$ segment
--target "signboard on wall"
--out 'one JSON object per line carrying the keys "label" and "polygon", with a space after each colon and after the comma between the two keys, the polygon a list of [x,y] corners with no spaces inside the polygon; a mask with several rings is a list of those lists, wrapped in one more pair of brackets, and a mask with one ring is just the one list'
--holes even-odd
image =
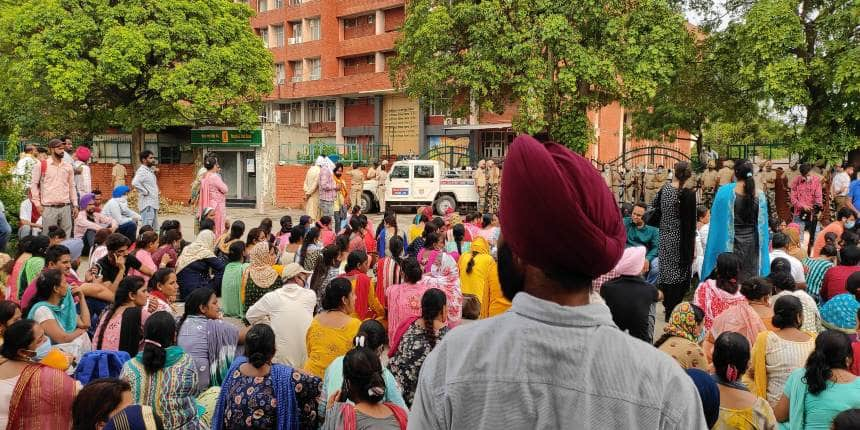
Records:
{"label": "signboard on wall", "polygon": [[404,96],[398,95],[388,95],[383,98],[382,138],[383,144],[388,145],[392,154],[419,154],[419,124],[420,116],[418,103]]}
{"label": "signboard on wall", "polygon": [[206,129],[202,130],[191,130],[191,141],[192,145],[210,145],[239,146],[250,146],[254,147],[262,145],[262,130],[244,130],[222,129]]}

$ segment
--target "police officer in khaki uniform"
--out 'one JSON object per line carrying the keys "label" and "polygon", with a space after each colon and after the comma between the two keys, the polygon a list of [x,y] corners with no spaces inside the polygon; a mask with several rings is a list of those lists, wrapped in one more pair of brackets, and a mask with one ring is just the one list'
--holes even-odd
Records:
{"label": "police officer in khaki uniform", "polygon": [[486,161],[482,159],[478,163],[477,167],[473,173],[473,177],[478,195],[478,211],[482,213],[486,212],[487,177],[486,165]]}
{"label": "police officer in khaki uniform", "polygon": [[718,172],[718,180],[719,178],[718,188],[723,185],[731,183],[734,175],[734,171],[733,170],[734,166],[734,162],[729,159],[723,160],[723,166]]}
{"label": "police officer in khaki uniform", "polygon": [[353,206],[360,206],[364,183],[365,179],[364,172],[355,165],[354,163],[350,172],[351,183],[350,188],[350,201]]}
{"label": "police officer in khaki uniform", "polygon": [[644,197],[646,205],[650,205],[653,201],[660,187],[659,181],[657,177],[657,171],[650,165],[649,165],[645,175],[645,193]]}
{"label": "police officer in khaki uniform", "polygon": [[621,197],[623,185],[623,178],[621,168],[620,166],[615,166],[612,170],[612,187],[611,189],[615,198],[617,204],[619,202]]}
{"label": "police officer in khaki uniform", "polygon": [[716,164],[714,160],[709,160],[707,166],[707,170],[701,174],[701,183],[703,194],[703,199],[706,206],[710,206],[713,200],[714,195],[719,182],[719,177],[716,168]]}
{"label": "police officer in khaki uniform", "polygon": [[635,203],[637,194],[636,189],[638,182],[638,171],[634,168],[628,168],[624,174],[624,191],[623,193],[624,197],[623,199],[625,203]]}
{"label": "police officer in khaki uniform", "polygon": [[380,212],[384,213],[386,204],[386,187],[388,179],[388,173],[385,169],[388,163],[388,160],[383,160],[380,165],[376,170],[377,188],[377,197],[379,201]]}

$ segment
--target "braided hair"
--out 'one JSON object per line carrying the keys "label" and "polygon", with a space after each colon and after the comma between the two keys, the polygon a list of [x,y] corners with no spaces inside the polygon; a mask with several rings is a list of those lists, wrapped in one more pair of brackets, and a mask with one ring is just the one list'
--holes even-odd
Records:
{"label": "braided hair", "polygon": [[425,326],[425,335],[431,348],[435,347],[437,340],[436,330],[434,328],[434,321],[444,309],[447,301],[445,293],[436,288],[429,288],[423,295],[421,301],[421,317]]}

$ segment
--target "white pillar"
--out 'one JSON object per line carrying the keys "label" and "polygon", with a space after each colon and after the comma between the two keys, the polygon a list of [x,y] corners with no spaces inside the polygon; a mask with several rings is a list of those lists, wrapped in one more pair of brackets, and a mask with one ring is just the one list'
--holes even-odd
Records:
{"label": "white pillar", "polygon": [[383,10],[376,10],[375,15],[375,35],[382,35],[385,31],[385,16]]}
{"label": "white pillar", "polygon": [[375,55],[375,72],[377,73],[384,72],[385,70],[385,55],[381,52],[376,52]]}
{"label": "white pillar", "polygon": [[301,117],[300,123],[301,127],[308,127],[308,117],[307,100],[301,100],[300,102],[301,110],[300,119]]}
{"label": "white pillar", "polygon": [[345,105],[343,97],[338,97],[335,99],[336,113],[336,144],[340,145],[344,143],[344,138],[343,134],[342,129],[344,125],[344,107]]}

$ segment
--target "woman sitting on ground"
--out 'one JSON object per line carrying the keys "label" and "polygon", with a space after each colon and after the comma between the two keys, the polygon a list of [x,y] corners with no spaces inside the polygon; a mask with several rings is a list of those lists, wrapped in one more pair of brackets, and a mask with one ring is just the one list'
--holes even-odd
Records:
{"label": "woman sitting on ground", "polygon": [[24,263],[18,277],[17,290],[18,295],[16,299],[20,301],[26,288],[39,276],[45,266],[45,254],[50,244],[50,239],[46,236],[37,236],[30,242],[30,246],[27,252],[30,256]]}
{"label": "woman sitting on ground", "polygon": [[176,275],[172,269],[168,268],[161,268],[153,275],[148,284],[149,295],[147,302],[142,311],[142,321],[144,325],[149,316],[156,312],[163,311],[167,312],[178,318],[179,314],[173,304],[178,296],[178,285]]}
{"label": "woman sitting on ground", "polygon": [[245,309],[242,302],[242,282],[245,271],[249,264],[244,262],[245,248],[245,244],[241,241],[237,241],[231,244],[226,255],[228,262],[225,268],[223,277],[221,290],[222,294],[222,305],[224,316],[234,317],[239,319],[244,318]]}
{"label": "woman sitting on ground", "polygon": [[164,428],[159,416],[153,412],[151,407],[132,404],[131,386],[125,381],[114,378],[102,378],[90,382],[79,392],[72,406],[73,424],[73,429],[101,429],[112,430],[116,429],[141,430],[160,430]]}
{"label": "woman sitting on ground", "polygon": [[[388,344],[388,335],[380,322],[375,320],[367,320],[362,323],[354,340],[354,348],[363,347],[375,352],[381,359]],[[328,367],[325,372],[325,376],[323,385],[322,402],[319,409],[320,416],[325,417],[328,398],[334,393],[340,390],[343,385],[343,373],[344,356],[339,356]],[[382,371],[385,384],[385,391],[382,401],[390,402],[406,410],[407,406],[400,392],[393,374],[387,368]]]}
{"label": "woman sitting on ground", "polygon": [[860,408],[860,379],[848,370],[851,360],[852,353],[850,341],[846,334],[831,330],[827,330],[819,335],[815,341],[815,349],[810,355],[804,367],[796,369],[790,374],[779,399],[773,409],[781,427],[793,430],[808,429],[830,429],[834,419],[840,412],[851,409]]}
{"label": "woman sitting on ground", "polygon": [[22,319],[22,312],[20,307],[16,302],[9,300],[2,300],[0,303],[0,343],[1,345],[6,330],[14,323]]}
{"label": "woman sitting on ground", "polygon": [[227,256],[229,252],[229,249],[232,244],[242,242],[242,237],[245,232],[245,224],[240,219],[232,223],[229,231],[221,235],[217,240],[215,246],[215,252],[216,256],[223,257]]}
{"label": "woman sitting on ground", "polygon": [[[772,290],[772,284],[765,278],[755,277],[744,281],[740,289],[741,292],[747,300],[736,304],[727,309],[716,318],[711,329],[707,334],[703,346],[708,358],[712,356],[714,340],[724,332],[736,332],[745,336],[750,346],[754,343],[759,333],[768,330],[768,327],[759,313],[770,311],[769,325],[772,318],[772,312],[767,301]],[[753,301],[757,303],[762,310],[758,311],[752,305]]]}
{"label": "woman sitting on ground", "polygon": [[672,357],[683,369],[697,368],[707,372],[708,362],[702,349],[699,344],[699,336],[703,331],[704,312],[701,308],[688,302],[681,302],[672,312],[668,323],[664,328],[664,333],[654,344],[657,348]]}
{"label": "woman sitting on ground", "polygon": [[323,377],[326,369],[336,357],[343,355],[351,348],[353,339],[358,331],[361,321],[353,317],[356,298],[349,280],[342,278],[335,278],[325,291],[321,302],[322,312],[315,317],[307,331],[306,340],[308,355],[304,368],[313,375]]}
{"label": "woman sitting on ground", "polygon": [[[419,257],[418,262],[424,272],[422,279],[419,283],[427,289],[434,288],[440,289],[446,294],[448,314],[447,323],[450,328],[456,327],[459,323],[461,318],[463,297],[460,285],[459,270],[457,264],[451,256],[439,250],[435,249],[422,255],[424,261]],[[429,233],[427,237],[427,243],[439,242],[442,236],[436,233]]]}
{"label": "woman sitting on ground", "polygon": [[[162,267],[166,267],[170,259],[170,255],[162,254],[161,259],[157,261],[154,260],[153,253],[157,250],[159,241],[158,235],[153,231],[148,231],[141,234],[135,244],[135,249],[131,254],[140,261],[142,266],[148,268],[150,273],[154,273],[158,269]],[[135,276],[140,276],[145,282],[149,282],[149,276],[138,270],[131,268],[128,274]]]}
{"label": "woman sitting on ground", "polygon": [[0,428],[20,430],[29,429],[53,429],[68,428],[72,420],[72,405],[77,389],[76,382],[63,371],[37,363],[47,355],[51,348],[51,342],[41,325],[31,320],[21,320],[8,327],[5,333],[5,339],[0,351],[0,420]]}
{"label": "woman sitting on ground", "polygon": [[799,287],[791,273],[791,266],[787,259],[783,258],[776,258],[771,262],[770,272],[768,278],[774,286],[773,293],[770,299],[771,304],[781,297],[787,295],[792,295],[796,297],[800,300],[803,310],[803,325],[800,329],[813,335],[823,331],[823,323],[819,308],[816,302],[812,297]]}
{"label": "woman sitting on ground", "polygon": [[302,228],[298,226],[294,226],[286,239],[280,239],[286,241],[281,248],[281,252],[279,257],[278,264],[285,266],[294,262],[298,263],[299,258],[298,257],[300,250],[302,249],[304,236]]}
{"label": "woman sitting on ground", "polygon": [[403,275],[401,265],[403,261],[404,251],[404,242],[401,236],[395,236],[390,239],[387,249],[390,254],[379,259],[376,269],[376,283],[377,297],[387,310],[387,292],[393,286],[403,282]]}
{"label": "woman sitting on ground", "polygon": [[717,259],[716,267],[710,277],[699,285],[694,294],[693,303],[704,311],[704,326],[706,330],[710,331],[713,325],[714,319],[730,307],[746,302],[746,298],[739,292],[741,261],[737,255],[732,253],[721,253]]}
{"label": "woman sitting on ground", "polygon": [[250,263],[244,271],[242,282],[243,300],[243,309],[247,310],[265,294],[278,288],[282,285],[282,281],[278,273],[273,266],[276,260],[275,248],[269,245],[268,241],[259,241],[250,251]]}
{"label": "woman sitting on ground", "polygon": [[766,398],[773,407],[781,395],[787,379],[794,370],[801,367],[815,347],[815,339],[807,333],[801,330],[803,322],[802,305],[797,297],[789,296],[778,298],[774,305],[774,316],[772,322],[777,330],[760,332],[753,346],[751,377],[755,383],[750,387],[759,397]]}
{"label": "woman sitting on ground", "polygon": [[426,290],[421,299],[421,317],[413,322],[400,339],[398,344],[392,344],[392,348],[396,351],[389,363],[389,368],[400,386],[405,402],[411,406],[417,387],[419,374],[424,361],[433,349],[449,331],[446,321],[448,316],[446,295],[440,290],[433,288]]}
{"label": "woman sitting on ground", "polygon": [[339,276],[350,281],[351,285],[356,297],[355,312],[354,316],[361,320],[373,319],[384,317],[385,311],[378,297],[378,292],[374,287],[374,283],[367,274],[371,263],[366,252],[359,250],[350,252],[344,274]]}
{"label": "woman sitting on ground", "polygon": [[144,327],[144,349],[122,367],[121,378],[129,383],[132,389],[132,401],[137,404],[150,406],[163,421],[166,429],[205,430],[209,427],[200,420],[203,412],[199,410],[194,396],[198,387],[198,376],[193,358],[175,345],[176,333],[176,323],[172,315],[166,312],[156,312],[147,321]]}
{"label": "woman sitting on ground", "polygon": [[317,413],[318,405],[321,400],[320,391],[322,382],[320,378],[306,374],[283,364],[271,364],[275,353],[275,335],[270,326],[263,324],[258,324],[251,327],[246,336],[245,357],[237,357],[228,371],[220,392],[214,416],[212,429],[221,430],[240,428],[295,429],[318,429],[320,418]]}
{"label": "woman sitting on ground", "polygon": [[159,242],[159,247],[152,254],[153,261],[163,261],[164,255],[168,256],[166,267],[175,269],[181,247],[183,242],[181,232],[175,229],[166,230],[160,237]]}
{"label": "woman sitting on ground", "polygon": [[341,252],[336,244],[330,245],[324,248],[322,253],[322,257],[316,264],[312,270],[313,272],[308,282],[309,288],[315,292],[321,305],[326,290],[330,284],[340,273],[341,256]]}
{"label": "woman sitting on ground", "polygon": [[[388,310],[387,308],[388,331],[391,343],[396,345],[402,335],[421,314],[421,298],[428,288],[426,285],[419,283],[423,276],[422,269],[414,257],[407,257],[401,264],[404,282],[393,286],[386,291]],[[392,356],[397,350],[391,349],[388,356]]]}
{"label": "woman sitting on ground", "polygon": [[137,276],[128,276],[121,281],[117,289],[114,301],[101,319],[93,339],[96,350],[126,351],[132,357],[137,354],[142,336],[142,309],[147,303],[149,296],[146,284],[142,278]]}
{"label": "woman sitting on ground", "polygon": [[72,293],[62,272],[58,269],[49,269],[41,273],[36,282],[36,294],[32,300],[32,304],[26,312],[28,318],[40,323],[45,332],[55,346],[71,354],[76,358],[80,358],[83,354],[92,350],[92,344],[87,333],[91,319],[85,297],[81,289],[77,292],[81,313],[78,315]]}
{"label": "woman sitting on ground", "polygon": [[[320,258],[322,247],[320,240],[320,229],[316,227],[313,227],[306,233],[302,241],[302,246],[301,246],[297,256],[297,262],[305,268],[305,270],[314,270],[318,261]],[[331,241],[334,242],[334,237]]]}
{"label": "woman sitting on ground", "polygon": [[194,291],[186,298],[185,307],[185,312],[179,323],[177,345],[193,358],[198,375],[198,383],[197,392],[201,393],[211,386],[220,386],[224,379],[227,371],[234,359],[237,345],[244,344],[246,328],[240,330],[234,325],[221,318],[218,300],[214,291],[208,288],[201,288]]}
{"label": "woman sitting on ground", "polygon": [[386,390],[386,383],[383,376],[383,369],[378,356],[372,349],[364,347],[357,347],[348,352],[345,356],[343,362],[343,369],[344,389],[333,396],[323,429],[328,430],[358,428],[380,428],[405,430],[407,426],[407,411],[402,407],[390,402],[384,402]]}
{"label": "woman sitting on ground", "polygon": [[177,262],[176,271],[182,300],[197,288],[207,287],[220,291],[224,268],[227,264],[221,259],[216,257],[213,252],[215,236],[211,230],[201,230],[194,242],[184,248]]}
{"label": "woman sitting on ground", "polygon": [[728,331],[719,335],[714,345],[713,362],[720,395],[720,414],[714,430],[746,429],[776,429],[777,423],[772,409],[766,400],[753,394],[740,380],[748,368],[750,357],[750,345],[744,336],[738,333]]}
{"label": "woman sitting on ground", "polygon": [[31,243],[36,236],[26,236],[19,240],[17,250],[18,253],[14,261],[6,264],[3,268],[7,275],[6,282],[6,299],[19,304],[20,297],[23,293],[23,288],[19,294],[19,278],[25,263],[32,255],[30,252]]}

